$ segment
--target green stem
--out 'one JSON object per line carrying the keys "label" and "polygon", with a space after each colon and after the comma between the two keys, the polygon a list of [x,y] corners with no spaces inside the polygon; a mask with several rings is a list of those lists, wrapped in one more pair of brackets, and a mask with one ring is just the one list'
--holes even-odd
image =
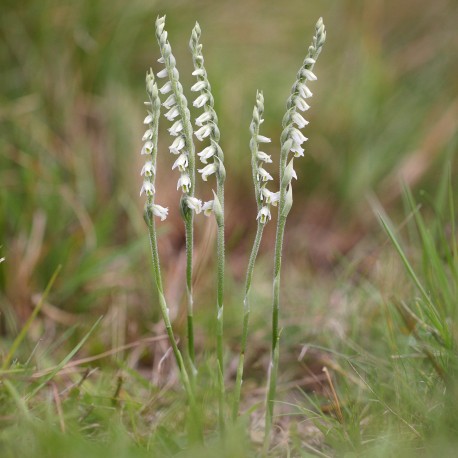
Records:
{"label": "green stem", "polygon": [[276,234],[274,261],[273,290],[272,321],[272,336],[271,359],[269,368],[268,387],[266,398],[266,416],[264,446],[266,452],[270,443],[270,437],[273,419],[274,407],[274,402],[276,394],[279,352],[279,325],[280,289],[280,277],[284,234],[286,222],[286,216],[284,213],[287,183],[284,183],[283,177],[285,172],[288,155],[288,149],[282,148],[280,164],[280,197],[278,205],[278,216]]}
{"label": "green stem", "polygon": [[190,362],[192,366],[193,375],[195,371],[195,358],[194,339],[193,316],[193,298],[192,281],[193,247],[193,212],[189,216],[190,220],[185,220],[186,244],[186,279],[187,301],[187,325],[188,347],[188,351]]}
{"label": "green stem", "polygon": [[222,432],[224,429],[224,400],[225,396],[224,375],[223,333],[223,317],[224,307],[223,303],[224,291],[225,246],[224,223],[224,178],[217,176],[217,196],[221,206],[222,214],[220,218],[217,218],[218,223],[217,236],[217,353],[218,369],[219,391],[219,427]]}
{"label": "green stem", "polygon": [[258,222],[256,234],[249,260],[245,284],[244,309],[243,326],[242,330],[241,347],[237,371],[234,393],[232,416],[233,421],[235,422],[238,416],[242,383],[243,382],[244,360],[246,351],[250,310],[249,296],[255,264],[265,225],[259,222]]}
{"label": "green stem", "polygon": [[149,235],[152,257],[152,261],[155,281],[159,295],[159,302],[162,316],[177,365],[179,369],[180,378],[189,400],[191,414],[193,421],[191,422],[192,426],[193,434],[199,441],[202,441],[202,431],[193,389],[185,366],[183,358],[174,335],[169,315],[169,311],[163,291],[162,279],[160,269],[157,241],[157,236],[154,217],[152,214],[148,221]]}
{"label": "green stem", "polygon": [[[186,246],[186,280],[187,302],[187,324],[188,352],[193,378],[195,374],[195,358],[194,341],[193,318],[193,301],[192,282],[193,260],[193,234],[194,230],[193,226],[194,216],[192,211],[188,211],[186,216],[183,216],[185,226]],[[183,135],[185,142],[185,147],[188,152],[188,167],[191,184],[190,191],[186,194],[193,197],[195,193],[195,149],[192,137],[192,127],[190,119],[190,114],[184,98],[182,98],[182,91],[180,83],[173,77],[173,69],[166,60],[166,66],[168,73],[169,80],[172,86],[172,91],[177,101],[177,106],[181,120],[183,124]]]}

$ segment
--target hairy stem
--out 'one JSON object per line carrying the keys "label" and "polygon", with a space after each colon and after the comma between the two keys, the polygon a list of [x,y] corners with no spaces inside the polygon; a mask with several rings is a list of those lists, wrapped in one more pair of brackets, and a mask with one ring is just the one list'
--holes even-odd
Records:
{"label": "hairy stem", "polygon": [[236,421],[238,415],[239,409],[241,390],[243,379],[244,361],[247,343],[248,329],[250,310],[249,296],[255,264],[265,225],[259,222],[258,222],[256,234],[249,260],[246,277],[244,301],[243,311],[244,311],[241,343],[241,347],[237,371],[234,393],[232,416],[233,421]]}

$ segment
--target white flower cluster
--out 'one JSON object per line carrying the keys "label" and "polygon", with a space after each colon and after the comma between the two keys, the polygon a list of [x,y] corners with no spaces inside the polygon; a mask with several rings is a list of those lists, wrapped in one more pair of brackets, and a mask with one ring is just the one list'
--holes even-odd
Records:
{"label": "white flower cluster", "polygon": [[140,153],[146,157],[146,161],[141,171],[141,175],[144,179],[140,192],[140,197],[144,192],[148,199],[147,204],[151,209],[153,214],[160,217],[164,221],[168,214],[168,208],[166,208],[154,203],[155,188],[154,183],[156,172],[157,139],[159,118],[160,114],[160,103],[157,86],[155,82],[152,70],[146,74],[146,89],[149,99],[146,103],[148,113],[144,120],[144,122],[148,127],[142,138],[144,143]]}
{"label": "white flower cluster", "polygon": [[[287,104],[288,109],[283,120],[284,129],[281,136],[282,148],[285,147],[289,152],[293,153],[293,157],[300,157],[304,156],[304,149],[301,145],[309,139],[304,136],[300,130],[310,123],[301,115],[299,111],[304,112],[310,108],[306,100],[311,98],[313,94],[307,86],[308,81],[316,81],[317,77],[312,71],[314,65],[324,43],[326,37],[326,33],[322,19],[320,18],[317,23],[315,29],[315,34],[313,38],[312,44],[309,48],[307,56],[298,72],[296,80],[292,88]],[[293,158],[290,163],[285,171],[286,178],[289,171],[289,181],[292,177],[297,178],[293,168]]]}
{"label": "white flower cluster", "polygon": [[266,224],[271,219],[270,206],[272,205],[276,206],[279,200],[279,192],[272,192],[267,189],[267,182],[274,179],[264,168],[264,163],[272,163],[271,156],[259,150],[259,145],[263,143],[270,143],[271,139],[259,134],[259,130],[260,126],[263,122],[264,100],[262,93],[258,91],[256,98],[256,104],[253,111],[253,118],[250,127],[252,137],[250,142],[250,146],[252,153],[252,165],[255,183],[256,195],[259,210],[257,218],[262,224]]}
{"label": "white flower cluster", "polygon": [[186,195],[185,200],[188,207],[198,213],[202,210],[202,202],[198,199],[194,197],[192,191],[194,179],[190,170],[190,163],[189,150],[191,146],[186,134],[186,130],[188,130],[187,121],[190,117],[186,99],[183,93],[183,89],[179,79],[179,73],[176,67],[176,61],[172,53],[171,47],[167,37],[167,31],[164,30],[165,24],[165,16],[156,19],[156,34],[162,55],[158,62],[164,64],[166,67],[157,73],[157,77],[166,79],[165,83],[159,90],[160,93],[168,96],[162,105],[168,110],[164,115],[173,124],[168,130],[171,136],[176,137],[169,148],[170,152],[177,156],[171,170],[178,169],[180,176],[177,183],[177,189],[181,188],[182,192]]}
{"label": "white flower cluster", "polygon": [[[208,136],[210,140],[210,144],[197,154],[201,161],[205,166],[198,170],[201,174],[203,181],[207,181],[208,175],[217,174],[217,180],[224,180],[225,176],[225,172],[223,164],[223,153],[219,145],[220,133],[217,125],[218,121],[216,113],[214,109],[214,101],[204,65],[204,59],[202,53],[202,44],[199,43],[201,32],[199,24],[197,22],[191,34],[190,47],[193,56],[194,68],[192,75],[197,78],[197,82],[191,87],[191,91],[199,93],[198,94],[192,105],[197,108],[203,108],[204,112],[196,118],[195,123],[198,128],[194,133],[199,141],[204,141]],[[204,203],[202,208],[206,216],[215,211],[214,200],[212,200]],[[208,163],[209,159],[213,162]]]}

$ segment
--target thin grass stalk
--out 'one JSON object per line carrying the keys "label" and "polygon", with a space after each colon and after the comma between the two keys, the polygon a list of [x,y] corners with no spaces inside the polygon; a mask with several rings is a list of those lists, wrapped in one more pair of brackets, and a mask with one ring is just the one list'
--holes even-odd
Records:
{"label": "thin grass stalk", "polygon": [[188,160],[188,169],[190,180],[190,186],[185,193],[186,197],[182,198],[180,208],[185,227],[186,251],[186,285],[187,307],[187,343],[188,355],[191,367],[193,379],[196,371],[195,364],[194,334],[193,317],[193,288],[192,284],[193,276],[193,253],[194,231],[194,213],[188,205],[187,197],[194,198],[195,190],[195,149],[192,134],[193,133],[189,110],[187,106],[187,101],[184,95],[182,86],[178,79],[178,72],[176,68],[176,62],[172,52],[170,44],[167,39],[167,33],[164,29],[165,23],[165,16],[156,18],[156,36],[160,49],[162,58],[172,90],[172,94],[175,96],[176,104],[183,127],[183,137]]}
{"label": "thin grass stalk", "polygon": [[[271,356],[268,374],[268,388],[266,396],[266,415],[264,445],[264,453],[268,450],[270,444],[277,384],[278,365],[280,350],[279,346],[280,340],[279,318],[280,302],[280,280],[284,234],[287,217],[293,203],[291,179],[296,177],[293,167],[294,157],[298,157],[303,156],[304,151],[300,144],[308,139],[302,135],[298,128],[301,128],[308,124],[296,110],[305,111],[310,108],[305,100],[313,95],[306,85],[307,81],[317,80],[312,71],[326,38],[326,33],[321,17],[315,27],[315,33],[307,55],[302,66],[299,70],[289,98],[287,104],[287,111],[283,119],[283,129],[281,137],[281,151],[279,175],[280,179],[280,192],[276,236],[274,259],[273,288]],[[288,156],[291,151],[294,156],[288,164]]]}

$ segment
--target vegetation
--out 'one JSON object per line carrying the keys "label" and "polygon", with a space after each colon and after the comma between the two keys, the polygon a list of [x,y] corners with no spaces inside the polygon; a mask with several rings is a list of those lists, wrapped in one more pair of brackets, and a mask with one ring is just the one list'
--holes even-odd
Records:
{"label": "vegetation", "polygon": [[[215,306],[216,226],[195,218],[193,341],[196,349],[195,412],[206,443],[201,443],[186,408],[188,401],[169,344],[148,255],[148,234],[138,197],[145,69],[161,70],[154,35],[156,14],[167,13],[167,26],[185,90],[193,85],[193,60],[186,43],[197,18],[204,30],[205,64],[212,86],[224,153],[226,261],[224,312],[224,354],[227,416],[229,420],[241,346],[246,266],[256,231],[257,204],[251,180],[250,122],[256,90],[262,89],[265,103],[261,132],[274,140],[262,149],[278,161],[282,116],[295,72],[305,54],[316,17],[323,16],[329,35],[318,66],[305,160],[295,163],[294,201],[285,234],[280,320],[283,331],[269,456],[453,456],[457,443],[458,406],[456,329],[457,323],[458,256],[456,219],[457,69],[456,9],[453,0],[393,2],[282,2],[175,2],[115,1],[39,2],[2,3],[0,19],[0,183],[0,315],[0,452],[4,457],[95,456],[254,456],[262,454],[267,371],[270,355],[274,223],[266,226],[249,292],[251,307],[238,421],[227,422],[223,437],[218,432],[220,393],[217,366]],[[185,230],[177,203],[180,196],[168,172],[155,178],[160,202],[170,208],[167,221],[157,225],[164,291],[179,348],[185,350],[188,335]],[[158,170],[170,170],[174,157],[158,154]],[[159,138],[159,150],[168,150],[168,139]],[[211,197],[210,186],[199,188]]]}

